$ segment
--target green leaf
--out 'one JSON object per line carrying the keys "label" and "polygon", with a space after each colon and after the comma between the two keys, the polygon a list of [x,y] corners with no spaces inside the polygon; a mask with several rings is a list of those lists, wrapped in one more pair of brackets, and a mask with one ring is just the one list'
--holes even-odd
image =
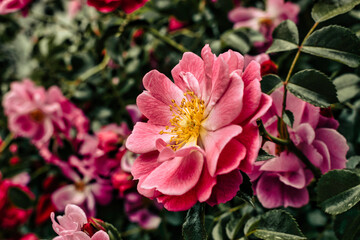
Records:
{"label": "green leaf", "polygon": [[286,20],[281,23],[274,29],[273,34],[273,42],[269,49],[268,49],[266,53],[271,53],[285,51],[293,50],[298,48],[299,41],[299,37],[298,30],[295,23],[290,20]]}
{"label": "green leaf", "polygon": [[345,212],[351,208],[360,201],[360,176],[356,173],[352,171],[348,170],[334,170],[327,173],[321,177],[317,185],[317,200],[319,205],[325,212],[330,214],[335,215]]}
{"label": "green leaf", "polygon": [[356,240],[360,239],[360,210],[355,208],[352,209],[342,214],[336,216],[336,217],[334,225],[336,226],[334,229],[336,236],[341,240]]}
{"label": "green leaf", "polygon": [[206,240],[207,238],[207,234],[204,225],[204,216],[203,218],[204,205],[197,203],[192,208],[188,210],[185,222],[184,222],[182,230],[182,233],[185,240]]}
{"label": "green leaf", "polygon": [[262,149],[260,149],[256,161],[264,161],[274,158],[275,156],[268,153]]}
{"label": "green leaf", "polygon": [[306,41],[302,47],[301,51],[320,57],[327,58],[332,60],[337,61],[346,65],[354,68],[360,65],[360,39],[350,30],[346,28],[334,25],[331,25],[318,30],[312,33]]}
{"label": "green leaf", "polygon": [[314,6],[312,9],[311,15],[315,22],[320,22],[325,21],[334,17],[338,15],[343,14],[353,9],[356,5],[360,4],[360,0],[319,0]]}
{"label": "green leaf", "polygon": [[23,209],[28,209],[32,207],[33,203],[33,201],[28,194],[19,188],[17,187],[10,187],[8,191],[8,196],[11,202],[17,207]]}
{"label": "green leaf", "polygon": [[339,101],[341,102],[345,102],[351,99],[360,93],[360,77],[354,74],[348,73],[349,74],[344,74],[336,78],[333,82],[336,87]]}
{"label": "green leaf", "polygon": [[263,239],[270,240],[295,240],[306,239],[300,230],[295,220],[288,212],[281,210],[271,210],[261,216],[261,220],[259,221],[258,226],[254,233],[256,237]]}
{"label": "green leaf", "polygon": [[359,168],[360,168],[360,156],[354,156],[350,157],[346,163],[346,168],[350,169]]}
{"label": "green leaf", "polygon": [[219,220],[215,226],[214,227],[212,231],[212,238],[215,240],[221,240],[225,239],[223,237],[222,220]]}
{"label": "green leaf", "polygon": [[283,120],[288,126],[293,127],[294,117],[293,113],[291,111],[287,110],[286,109],[283,115]]}
{"label": "green leaf", "polygon": [[278,76],[274,74],[268,74],[263,77],[260,83],[261,83],[261,88],[262,92],[267,94],[269,95],[274,91],[281,86],[282,86],[282,81],[279,76]]}
{"label": "green leaf", "polygon": [[248,52],[250,49],[250,41],[246,34],[239,30],[231,30],[226,32],[221,36],[221,40],[229,46],[229,47],[239,51],[240,52],[244,54]]}
{"label": "green leaf", "polygon": [[291,78],[287,86],[290,92],[299,98],[312,104],[319,107],[329,107],[331,103],[338,103],[335,86],[329,79],[326,75],[316,70],[310,70],[304,70],[297,73]]}

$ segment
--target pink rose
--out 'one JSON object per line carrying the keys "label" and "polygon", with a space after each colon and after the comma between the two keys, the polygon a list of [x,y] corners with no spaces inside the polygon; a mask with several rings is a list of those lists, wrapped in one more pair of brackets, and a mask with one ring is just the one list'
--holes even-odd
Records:
{"label": "pink rose", "polygon": [[[2,15],[14,12],[21,10],[26,11],[25,7],[26,8],[28,4],[32,2],[32,0],[0,0],[0,15]],[[26,14],[25,12],[22,13]]]}
{"label": "pink rose", "polygon": [[252,170],[252,165],[256,158],[260,147],[259,135],[255,120],[264,114],[271,104],[271,98],[260,91],[260,65],[253,60],[244,70],[244,60],[242,55],[231,50],[216,57],[207,44],[202,50],[201,57],[189,52],[185,53],[181,61],[172,71],[175,84],[164,75],[154,70],[145,75],[143,83],[146,90],[137,97],[137,104],[141,112],[149,119],[147,123],[140,122],[136,124],[132,133],[127,140],[126,145],[130,151],[141,154],[135,161],[131,171],[135,179],[139,179],[138,191],[146,197],[155,198],[169,210],[178,211],[189,209],[197,202],[206,202],[211,205],[223,203],[233,198],[239,189],[242,179],[239,169],[247,173]]}
{"label": "pink rose", "polygon": [[87,3],[90,6],[94,7],[99,11],[105,13],[111,12],[119,8],[121,8],[124,12],[128,14],[131,13],[144,5],[149,0],[88,0]]}
{"label": "pink rose", "polygon": [[[291,139],[299,150],[301,150],[311,162],[314,165],[320,169],[322,173],[335,169],[341,169],[345,167],[346,159],[346,154],[349,148],[344,137],[336,131],[339,123],[333,118],[324,117],[320,113],[320,109],[295,97],[292,93],[288,93],[286,109],[291,111],[294,115],[295,120],[292,128],[288,127],[288,131]],[[255,193],[264,207],[271,208],[282,206],[300,207],[308,203],[309,199],[309,195],[306,187],[313,178],[313,174],[294,153],[290,152],[271,142],[264,143],[264,149],[269,153],[277,157],[266,161],[255,163],[255,170],[250,175]],[[267,131],[276,137],[278,135],[277,124],[277,118],[281,115],[283,92],[283,88],[275,91],[271,96],[273,99],[273,105],[266,114],[262,118]]]}

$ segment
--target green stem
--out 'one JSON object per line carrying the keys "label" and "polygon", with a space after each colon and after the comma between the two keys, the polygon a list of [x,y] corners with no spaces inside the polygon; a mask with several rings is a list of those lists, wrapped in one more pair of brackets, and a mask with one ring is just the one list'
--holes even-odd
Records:
{"label": "green stem", "polygon": [[267,139],[277,144],[283,145],[287,145],[291,142],[287,139],[278,138],[274,136],[267,132],[267,130],[265,128],[261,119],[258,119],[257,122],[258,128],[259,126],[260,135],[264,136]]}
{"label": "green stem", "polygon": [[259,128],[260,134],[261,135],[265,137],[267,139],[277,144],[283,145],[287,146],[288,150],[292,152],[309,168],[312,172],[316,180],[320,178],[321,174],[321,171],[311,163],[309,159],[304,155],[302,151],[300,151],[290,139],[283,139],[275,137],[268,133],[265,128],[261,120],[259,119],[258,118],[257,123]]}
{"label": "green stem", "polygon": [[122,240],[121,234],[120,233],[112,224],[108,223],[106,223],[106,229],[109,231],[110,230],[115,239],[113,240]]}
{"label": "green stem", "polygon": [[106,68],[107,65],[110,60],[110,56],[107,54],[106,54],[103,59],[101,63],[89,69],[84,73],[79,76],[77,80],[77,84],[75,85],[78,85],[86,80],[90,77],[101,71]]}
{"label": "green stem", "polygon": [[308,168],[311,170],[316,180],[318,180],[321,176],[322,174],[320,170],[311,163],[309,159],[305,156],[303,152],[297,148],[293,142],[291,141],[289,145],[288,144],[288,149],[296,155],[306,166]]}
{"label": "green stem", "polygon": [[303,46],[308,38],[318,25],[320,23],[316,22],[309,31],[303,40],[301,44],[298,49],[293,61],[290,68],[284,83],[283,82],[284,87],[283,104],[282,109],[282,113],[280,117],[281,119],[281,125],[285,124],[283,121],[283,116],[285,112],[286,108],[287,89],[287,85],[289,81],[295,66],[297,62],[301,52],[301,50]]}
{"label": "green stem", "polygon": [[142,229],[140,227],[136,227],[131,229],[130,229],[126,231],[121,234],[124,238],[125,237],[135,234],[139,232],[141,232]]}
{"label": "green stem", "polygon": [[13,133],[9,133],[3,142],[1,143],[0,148],[0,154],[4,151],[11,142],[12,141],[14,136]]}
{"label": "green stem", "polygon": [[179,51],[183,53],[190,51],[184,47],[180,44],[176,42],[170,38],[162,34],[157,30],[153,28],[149,27],[145,27],[149,32],[150,33],[157,38],[161,40],[172,47]]}
{"label": "green stem", "polygon": [[[226,214],[230,214],[231,213],[239,210],[245,206],[247,204],[242,204],[240,205],[239,205],[235,207],[231,208],[226,211]],[[220,220],[220,219],[224,217],[224,213],[222,214],[221,215],[214,218],[213,221],[216,222]]]}

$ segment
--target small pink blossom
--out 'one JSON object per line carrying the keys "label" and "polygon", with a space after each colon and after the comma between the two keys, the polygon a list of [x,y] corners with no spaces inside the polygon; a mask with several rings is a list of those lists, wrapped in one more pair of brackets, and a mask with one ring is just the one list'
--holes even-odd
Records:
{"label": "small pink blossom", "polygon": [[85,1],[83,0],[70,0],[68,4],[68,13],[70,17],[70,18],[74,18],[77,14],[82,8],[83,5]]}
{"label": "small pink blossom", "polygon": [[[330,170],[344,168],[346,161],[346,154],[349,148],[344,137],[336,131],[339,123],[333,118],[324,117],[320,113],[320,109],[295,97],[295,96],[288,92],[286,108],[294,114],[294,121],[293,128],[288,127],[290,138],[293,141],[297,148],[301,150],[310,161],[324,173]],[[271,142],[264,143],[264,150],[277,157],[263,162],[256,162],[254,171],[250,176],[256,196],[265,208],[272,208],[283,206],[300,207],[308,203],[309,199],[309,195],[306,187],[313,178],[313,174],[301,161],[295,154],[284,149]],[[278,136],[277,123],[278,117],[281,113],[283,93],[283,89],[277,89],[271,96],[273,99],[273,105],[269,110],[262,118],[267,131],[273,135]]]}
{"label": "small pink blossom", "polygon": [[265,10],[260,9],[252,7],[246,8],[240,6],[236,8],[229,12],[228,16],[230,21],[234,22],[234,28],[246,27],[253,29],[262,33],[266,40],[265,44],[268,45],[272,40],[272,33],[275,28],[283,21],[288,19],[294,21],[296,24],[298,14],[300,11],[300,7],[296,4],[289,2],[284,2],[284,0],[267,0],[266,3]]}
{"label": "small pink blossom", "polygon": [[53,239],[56,240],[81,239],[82,240],[109,240],[108,234],[102,230],[96,232],[94,235],[90,236],[82,230],[84,225],[88,223],[88,221],[85,212],[81,208],[77,206],[72,204],[68,204],[65,209],[65,216],[57,216],[57,222],[55,219],[55,214],[51,213],[52,226],[54,230],[59,236]]}
{"label": "small pink blossom", "polygon": [[231,50],[216,57],[207,44],[202,50],[201,57],[189,52],[185,53],[181,61],[172,71],[175,84],[164,75],[154,70],[145,75],[143,83],[146,90],[137,97],[137,104],[141,112],[149,119],[146,123],[140,122],[136,124],[132,133],[127,140],[126,145],[130,151],[141,154],[135,161],[131,171],[135,179],[139,179],[138,191],[146,197],[155,198],[167,209],[173,211],[179,211],[189,209],[198,201],[213,205],[226,202],[233,198],[236,194],[242,181],[239,169],[250,173],[260,147],[259,135],[255,120],[264,114],[271,104],[271,98],[260,91],[260,65],[253,60],[244,70],[244,60],[242,55]]}
{"label": "small pink blossom", "polygon": [[31,0],[0,0],[0,15],[2,15],[14,12],[21,10],[23,11],[23,14],[26,14],[26,7],[33,1]]}
{"label": "small pink blossom", "polygon": [[168,30],[169,32],[178,30],[185,27],[187,23],[185,22],[180,21],[174,17],[172,15],[169,19]]}

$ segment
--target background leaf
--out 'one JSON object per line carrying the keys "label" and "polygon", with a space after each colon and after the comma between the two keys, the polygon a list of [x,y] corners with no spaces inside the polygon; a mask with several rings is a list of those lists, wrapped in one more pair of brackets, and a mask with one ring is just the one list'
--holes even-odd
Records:
{"label": "background leaf", "polygon": [[317,56],[327,58],[347,65],[350,67],[356,67],[360,65],[360,41],[354,33],[350,30],[346,28],[334,25],[332,25],[323,28],[312,33],[306,41],[302,47],[301,51]]}
{"label": "background leaf", "polygon": [[354,74],[348,73],[349,74],[344,74],[336,78],[333,82],[336,87],[339,101],[341,102],[345,102],[351,99],[360,93],[360,77]]}
{"label": "background leaf", "polygon": [[316,70],[304,70],[295,74],[290,80],[287,86],[290,92],[299,98],[312,104],[319,107],[326,107],[330,106],[330,104],[338,102],[336,94],[336,90],[334,84],[330,81],[326,75]]}
{"label": "background leaf", "polygon": [[322,22],[339,15],[347,12],[353,9],[356,5],[360,4],[360,0],[320,0],[313,6],[311,14],[315,22]]}
{"label": "background leaf", "polygon": [[19,188],[17,187],[10,187],[8,191],[8,196],[11,202],[17,207],[23,209],[28,209],[32,207],[33,201],[28,194]]}
{"label": "background leaf", "polygon": [[262,239],[271,240],[283,240],[288,239],[288,240],[292,239],[296,240],[299,239],[306,239],[300,230],[295,220],[288,212],[281,210],[271,210],[263,215],[260,220],[257,228],[255,232],[255,236]]}
{"label": "background leaf", "polygon": [[274,74],[270,74],[263,76],[263,77],[260,83],[261,83],[261,88],[262,92],[267,94],[269,95],[274,91],[281,86],[282,86],[282,81],[279,76],[278,76]]}
{"label": "background leaf", "polygon": [[292,50],[298,48],[299,41],[299,37],[298,30],[295,23],[290,20],[286,20],[281,23],[274,29],[273,34],[273,42],[269,49],[268,48],[267,53],[279,52]]}
{"label": "background leaf", "polygon": [[360,175],[352,171],[348,170],[334,170],[327,173],[321,177],[318,183],[317,188],[317,199],[318,203],[324,211],[330,214],[336,215],[345,212],[351,208],[360,201]]}

